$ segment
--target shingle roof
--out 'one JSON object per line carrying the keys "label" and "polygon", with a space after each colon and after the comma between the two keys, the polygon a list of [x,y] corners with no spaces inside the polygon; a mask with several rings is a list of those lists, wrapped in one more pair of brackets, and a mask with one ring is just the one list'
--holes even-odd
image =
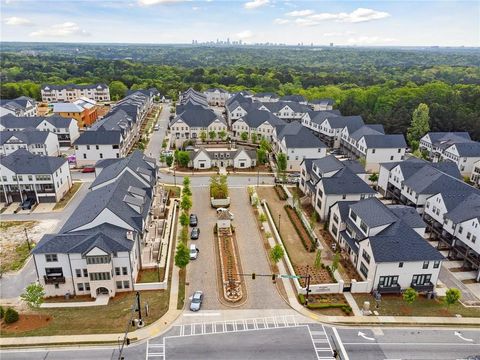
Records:
{"label": "shingle roof", "polygon": [[480,220],[480,191],[473,192],[462,201],[452,210],[448,212],[445,216],[456,224],[464,221],[476,218]]}
{"label": "shingle roof", "polygon": [[199,109],[192,110],[194,109],[188,109],[183,112],[173,119],[170,125],[174,125],[177,121],[181,120],[191,127],[201,127],[206,128],[212,123],[217,120],[226,125],[225,119],[219,117],[216,113],[209,109]]}
{"label": "shingle roof", "polygon": [[306,128],[302,126],[300,130],[296,133],[288,133],[282,132],[283,136],[281,137],[284,142],[285,140],[286,147],[290,149],[293,148],[326,148],[326,146],[319,138],[315,136]]}
{"label": "shingle roof", "polygon": [[118,130],[104,130],[102,131],[88,130],[84,132],[75,140],[74,145],[111,145],[120,144],[122,137],[122,132]]}
{"label": "shingle roof", "polygon": [[375,191],[371,187],[348,168],[344,167],[344,168],[339,170],[334,176],[326,178],[322,178],[321,183],[323,184],[324,192],[327,194],[375,194]]}
{"label": "shingle roof", "polygon": [[480,157],[480,142],[464,142],[460,143],[456,143],[454,144],[460,157]]}
{"label": "shingle roof", "polygon": [[384,133],[382,130],[370,125],[364,125],[356,130],[352,133],[349,133],[350,137],[358,141],[359,140],[363,137],[369,135],[383,135]]}
{"label": "shingle roof", "polygon": [[264,110],[253,109],[248,112],[245,116],[241,118],[249,127],[253,128],[257,128],[264,123],[267,122],[271,125],[274,126],[286,123],[272,113]]}
{"label": "shingle roof", "polygon": [[370,228],[372,228],[384,225],[390,224],[396,221],[397,217],[390,211],[386,207],[381,201],[374,197],[373,197],[360,201],[354,204],[350,205],[350,209],[358,216],[359,216],[366,225]]}
{"label": "shingle roof", "polygon": [[89,89],[96,90],[97,88],[104,89],[108,89],[108,85],[107,85],[103,83],[97,83],[99,84],[81,85],[72,84],[60,85],[52,85],[48,84],[46,85],[42,85],[41,89],[43,90],[47,90],[47,88],[51,90],[75,89]]}
{"label": "shingle roof", "polygon": [[312,104],[329,105],[333,105],[335,101],[334,100],[329,98],[324,98],[326,99],[315,99],[309,102]]}
{"label": "shingle roof", "polygon": [[400,134],[388,134],[386,135],[364,135],[363,137],[365,141],[367,148],[406,148],[407,145],[404,136]]}
{"label": "shingle roof", "polygon": [[1,125],[8,129],[16,129],[35,128],[45,120],[57,128],[68,128],[73,120],[72,118],[65,118],[60,116],[40,117],[37,116],[33,117],[17,117],[11,114],[7,114],[7,115],[0,117],[0,125]]}
{"label": "shingle roof", "polygon": [[433,145],[438,145],[443,142],[461,141],[470,140],[471,140],[470,136],[468,132],[429,132],[427,135],[429,136],[430,140]]}
{"label": "shingle roof", "polygon": [[47,131],[43,131],[31,129],[26,129],[22,131],[0,131],[0,145],[4,145],[7,141],[14,137],[18,139],[22,142],[29,145],[32,144],[44,144],[46,140],[51,133]]}
{"label": "shingle roof", "polygon": [[302,102],[306,102],[306,98],[304,96],[300,95],[286,95],[282,97],[281,96],[279,100],[282,101],[287,101],[298,102],[298,103]]}
{"label": "shingle roof", "polygon": [[387,208],[398,218],[405,222],[409,227],[414,228],[425,228],[426,225],[419,214],[414,207],[403,205],[387,205]]}
{"label": "shingle roof", "polygon": [[1,164],[17,174],[52,174],[59,168],[67,162],[66,158],[47,156],[35,155],[24,149],[19,149],[8,155],[0,157],[1,161]]}

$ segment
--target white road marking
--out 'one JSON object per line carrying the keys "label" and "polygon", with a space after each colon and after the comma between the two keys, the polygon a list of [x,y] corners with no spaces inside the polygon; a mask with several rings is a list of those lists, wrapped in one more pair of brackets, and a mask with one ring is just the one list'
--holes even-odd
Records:
{"label": "white road marking", "polygon": [[463,337],[461,333],[457,331],[456,332],[455,330],[454,335],[465,341],[469,342],[473,342],[473,339]]}
{"label": "white road marking", "polygon": [[219,316],[222,314],[220,313],[203,312],[199,312],[197,313],[184,313],[183,316],[186,317],[203,316],[207,317],[208,316]]}
{"label": "white road marking", "polygon": [[360,331],[358,332],[358,336],[363,338],[367,340],[374,341],[375,341],[375,338],[367,337],[366,334]]}

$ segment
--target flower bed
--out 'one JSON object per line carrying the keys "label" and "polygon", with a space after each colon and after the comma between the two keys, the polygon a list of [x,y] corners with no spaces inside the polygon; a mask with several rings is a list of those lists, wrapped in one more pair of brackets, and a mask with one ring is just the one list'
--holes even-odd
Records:
{"label": "flower bed", "polygon": [[275,185],[274,189],[278,196],[280,200],[284,201],[287,200],[288,197],[284,189],[281,185]]}
{"label": "flower bed", "polygon": [[238,262],[238,258],[234,243],[234,236],[232,233],[230,227],[225,229],[217,229],[217,234],[219,250],[221,278],[223,287],[223,296],[227,301],[234,302],[240,301],[243,297],[242,287],[239,275],[241,273]]}
{"label": "flower bed", "polygon": [[[307,308],[311,310],[317,310],[321,313],[324,313],[324,310],[339,309],[342,313],[342,315],[352,315],[353,312],[351,307],[348,304],[346,300],[343,295],[339,294],[325,294],[321,295],[310,295],[308,305],[307,303]],[[303,305],[305,304],[305,295],[299,293],[298,298],[299,302]]]}
{"label": "flower bed", "polygon": [[[296,275],[302,276],[306,276],[310,273],[310,284],[330,284],[336,282],[334,278],[328,268],[324,267],[316,268],[312,266],[306,265],[302,265],[292,264]],[[302,278],[298,280],[302,288],[306,286],[306,278]]]}
{"label": "flower bed", "polygon": [[294,209],[290,205],[285,205],[285,210],[297,233],[300,238],[305,249],[309,252],[315,252],[315,241],[310,235],[302,221]]}

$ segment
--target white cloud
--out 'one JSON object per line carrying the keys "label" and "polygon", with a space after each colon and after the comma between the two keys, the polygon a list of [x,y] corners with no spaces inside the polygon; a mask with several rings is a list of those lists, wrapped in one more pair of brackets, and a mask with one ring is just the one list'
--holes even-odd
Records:
{"label": "white cloud", "polygon": [[250,1],[245,3],[244,5],[245,9],[255,9],[266,5],[271,1],[269,0],[252,0]]}
{"label": "white cloud", "polygon": [[161,4],[176,3],[183,2],[187,0],[138,0],[139,5],[144,6],[148,6]]}
{"label": "white cloud", "polygon": [[192,10],[196,11],[200,9],[200,7],[194,6],[193,5]]}
{"label": "white cloud", "polygon": [[285,15],[295,17],[299,17],[308,16],[314,14],[314,11],[312,10],[297,10],[285,14]]}
{"label": "white cloud", "polygon": [[300,26],[314,26],[319,25],[319,22],[312,20],[308,18],[297,18],[295,21],[296,24]]}
{"label": "white cloud", "polygon": [[291,22],[289,21],[291,20],[279,18],[275,18],[277,19],[274,19],[273,23],[279,25],[283,25]]}
{"label": "white cloud", "polygon": [[6,25],[17,26],[26,26],[33,25],[31,21],[29,19],[18,17],[12,16],[14,17],[9,17],[5,19],[5,23]]}
{"label": "white cloud", "polygon": [[30,36],[35,37],[57,37],[80,36],[91,36],[86,30],[80,28],[76,23],[72,22],[64,22],[66,23],[58,24],[54,25],[47,29],[41,30],[36,31],[29,34]]}
{"label": "white cloud", "polygon": [[346,31],[344,32],[333,32],[323,33],[322,36],[327,37],[335,37],[339,36],[352,35],[356,33],[352,31]]}
{"label": "white cloud", "polygon": [[249,30],[246,30],[236,34],[237,37],[242,40],[246,40],[251,38],[253,37],[253,33]]}
{"label": "white cloud", "polygon": [[397,40],[393,38],[383,38],[376,36],[358,36],[360,37],[352,38],[348,39],[348,43],[354,45],[364,45],[377,44],[381,44],[394,42]]}
{"label": "white cloud", "polygon": [[340,12],[342,13],[321,13],[310,15],[309,18],[315,21],[332,20],[343,22],[347,22],[356,23],[382,19],[391,16],[388,12],[377,11],[372,9],[358,8],[350,13]]}

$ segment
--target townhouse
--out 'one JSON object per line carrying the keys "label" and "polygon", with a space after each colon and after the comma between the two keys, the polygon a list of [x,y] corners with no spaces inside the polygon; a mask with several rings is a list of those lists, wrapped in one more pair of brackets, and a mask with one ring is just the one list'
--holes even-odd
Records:
{"label": "townhouse", "polygon": [[385,205],[375,197],[357,201],[338,202],[332,207],[329,224],[329,230],[342,249],[342,255],[350,260],[364,280],[372,280],[372,289],[380,293],[398,293],[410,287],[420,292],[430,292],[434,291],[444,257],[433,247],[424,240],[425,225],[418,213],[411,207],[400,205]]}
{"label": "townhouse", "polygon": [[472,141],[468,132],[429,132],[420,139],[419,145],[419,149],[427,153],[429,158],[433,161],[438,161],[445,149],[454,144]]}
{"label": "townhouse", "polygon": [[269,111],[253,109],[247,114],[236,121],[232,126],[233,138],[238,139],[242,139],[242,134],[246,133],[248,135],[248,139],[251,139],[252,134],[256,134],[259,138],[265,138],[270,141],[274,141],[274,133],[276,126],[287,124],[282,120],[270,112]]}
{"label": "townhouse", "polygon": [[29,97],[21,96],[14,99],[0,99],[0,117],[9,114],[16,116],[22,117],[26,117],[37,116],[37,104],[35,100]]}
{"label": "townhouse", "polygon": [[228,128],[225,120],[210,109],[206,109],[197,105],[196,107],[188,107],[181,113],[176,116],[170,123],[170,128],[171,132],[174,137],[176,147],[182,147],[185,141],[201,139],[203,133],[207,139],[218,140],[220,132],[227,132]]}
{"label": "townhouse", "polygon": [[396,162],[404,159],[407,145],[403,134],[385,134],[382,125],[376,124],[365,125],[358,121],[352,122],[348,122],[341,132],[340,147],[344,154],[351,157],[361,159],[365,164],[365,168],[371,172],[378,172],[381,163]]}
{"label": "townhouse", "polygon": [[82,85],[69,84],[67,85],[43,85],[41,88],[41,96],[43,102],[72,102],[81,97],[84,97],[92,99],[96,101],[105,102],[110,101],[110,95],[109,88],[106,84],[98,83],[100,84]]}
{"label": "townhouse", "polygon": [[82,98],[70,103],[53,103],[53,113],[58,116],[66,118],[72,118],[76,120],[78,127],[83,129],[92,125],[96,121],[98,117],[98,113],[96,103],[97,102],[86,98]]}
{"label": "townhouse", "polygon": [[333,111],[310,111],[305,114],[301,121],[303,126],[307,127],[309,129],[325,143],[329,148],[339,148],[340,146],[341,133],[344,127],[348,124],[355,126],[357,124],[363,124],[363,119],[359,116],[341,116],[339,112],[331,110]]}
{"label": "townhouse", "polygon": [[353,160],[340,161],[332,155],[319,159],[305,159],[302,164],[300,181],[299,186],[306,196],[306,200],[312,205],[322,221],[328,220],[331,207],[338,202],[349,201],[357,201],[366,198],[375,196],[376,192],[363,180],[364,171],[361,165]]}
{"label": "townhouse", "polygon": [[239,119],[246,115],[250,111],[254,109],[258,109],[262,104],[257,102],[254,103],[251,98],[247,98],[240,94],[237,94],[232,97],[226,102],[226,108],[227,120],[230,127]]}
{"label": "townhouse", "polygon": [[145,241],[145,233],[150,221],[150,213],[157,175],[157,170],[154,159],[146,158],[140,151],[136,151],[127,159],[120,159],[103,168],[91,187],[90,191],[69,218],[58,234],[46,234],[32,251],[38,280],[45,290],[46,296],[86,295],[96,298],[100,293],[112,297],[120,292],[131,291],[142,266],[141,256]]}
{"label": "townhouse", "polygon": [[470,179],[470,180],[475,186],[480,187],[480,160],[473,165],[472,173]]}
{"label": "townhouse", "polygon": [[190,156],[191,160],[189,166],[195,169],[209,169],[213,167],[220,168],[244,169],[256,166],[257,158],[256,151],[242,148],[234,149],[208,148],[200,148],[193,152],[190,152]]}
{"label": "townhouse", "polygon": [[37,203],[52,202],[57,202],[62,199],[72,186],[72,181],[68,162],[65,158],[49,156],[35,155],[24,149],[19,149],[5,156],[0,156],[0,201],[9,204],[13,202],[22,202],[29,198],[35,199]]}
{"label": "townhouse", "polygon": [[227,91],[223,89],[219,88],[210,88],[212,89],[208,89],[204,92],[208,104],[214,106],[225,106],[225,105],[227,101],[230,97],[230,93]]}
{"label": "townhouse", "polygon": [[309,102],[309,106],[315,111],[328,111],[333,110],[334,100],[332,99],[316,99]]}
{"label": "townhouse", "polygon": [[257,93],[252,96],[253,100],[264,103],[277,102],[279,99],[278,95],[274,93],[264,92],[262,93]]}
{"label": "townhouse", "polygon": [[446,148],[441,154],[441,158],[443,161],[448,160],[452,161],[456,164],[459,169],[460,173],[464,176],[470,178],[474,170],[475,164],[480,161],[480,142],[473,142],[463,142],[455,143]]}
{"label": "townhouse", "polygon": [[70,147],[75,140],[80,136],[77,122],[72,118],[64,118],[59,116],[43,117],[18,117],[11,115],[6,115],[0,118],[0,131],[22,131],[26,129],[33,129],[43,131],[49,131],[57,135],[60,148],[61,147]]}
{"label": "townhouse", "polygon": [[286,170],[292,172],[299,172],[302,161],[306,158],[321,158],[326,156],[327,147],[315,136],[298,122],[293,122],[286,124],[276,126],[274,134],[274,149],[278,155],[278,153],[283,153],[287,158],[287,166]]}
{"label": "townhouse", "polygon": [[304,96],[300,95],[286,95],[284,96],[279,98],[279,101],[291,102],[295,102],[303,105],[307,105],[307,100]]}
{"label": "townhouse", "polygon": [[288,122],[297,121],[301,121],[302,117],[311,109],[307,106],[299,103],[288,101],[279,101],[275,102],[264,102],[258,109],[270,111],[276,116],[283,120]]}
{"label": "townhouse", "polygon": [[19,149],[25,149],[29,151],[33,154],[49,156],[55,156],[59,155],[60,146],[57,135],[49,131],[45,131],[29,129],[26,129],[22,131],[0,131],[0,155],[7,155]]}

